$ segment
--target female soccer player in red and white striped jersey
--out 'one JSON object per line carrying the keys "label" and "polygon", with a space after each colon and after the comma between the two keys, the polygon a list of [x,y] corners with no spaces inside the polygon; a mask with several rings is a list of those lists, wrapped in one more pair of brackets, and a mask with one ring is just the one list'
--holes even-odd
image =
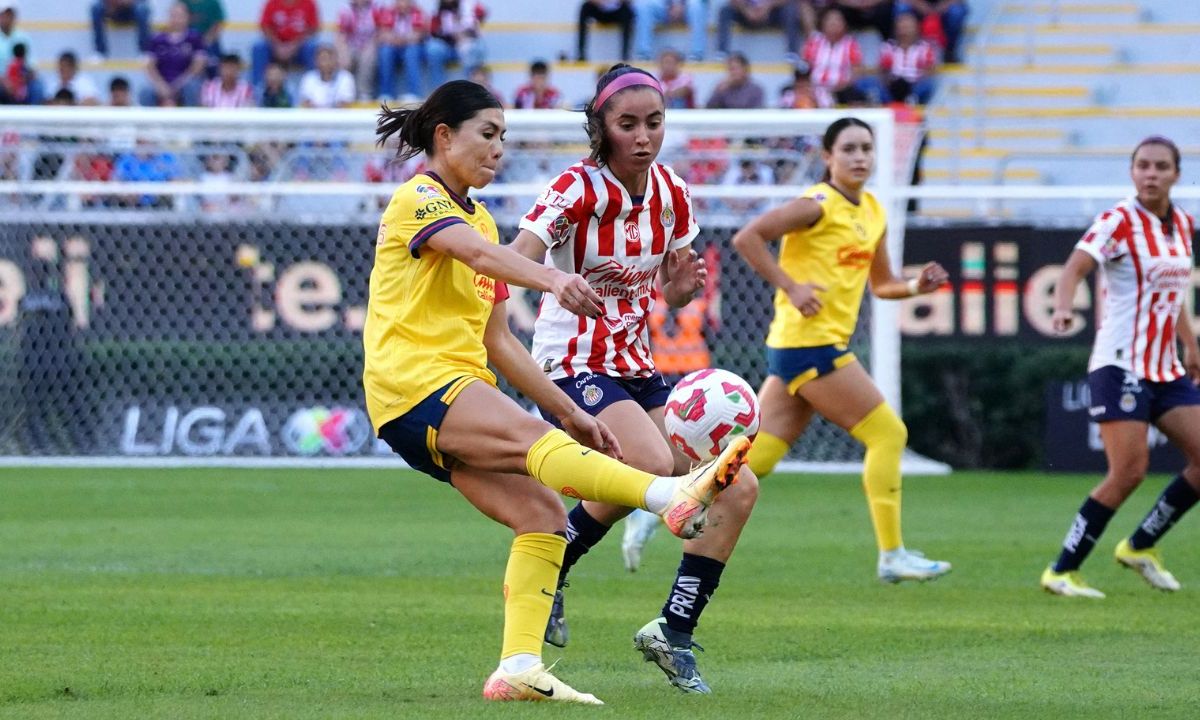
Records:
{"label": "female soccer player in red and white striped jersey", "polygon": [[[1177,591],[1181,585],[1164,567],[1154,545],[1200,497],[1200,349],[1193,331],[1191,313],[1194,219],[1171,202],[1170,191],[1180,175],[1180,152],[1172,140],[1152,135],[1134,149],[1130,172],[1137,194],[1101,214],[1073,250],[1057,284],[1053,320],[1056,331],[1070,333],[1078,318],[1072,307],[1078,282],[1099,266],[1104,283],[1103,312],[1089,363],[1090,415],[1099,425],[1108,463],[1108,474],[1083,503],[1070,527],[1057,561],[1044,571],[1040,585],[1049,592],[1066,596],[1105,597],[1080,578],[1078,571],[1116,510],[1143,480],[1148,464],[1147,426],[1152,422],[1186,455],[1187,465],[1163,492],[1133,534],[1116,545],[1117,562],[1139,572],[1151,586],[1164,591]],[[1184,344],[1182,362],[1177,352],[1176,337]]]}
{"label": "female soccer player in red and white striped jersey", "polygon": [[[545,294],[535,328],[533,355],[548,376],[583,408],[613,429],[629,463],[648,471],[687,468],[690,461],[671,449],[664,427],[664,408],[670,388],[656,370],[649,343],[648,321],[654,302],[655,279],[661,281],[662,299],[676,308],[688,304],[708,279],[705,263],[690,246],[699,232],[686,183],[657,159],[665,134],[665,104],[660,82],[645,70],[618,64],[598,80],[596,96],[585,109],[592,154],[554,179],[522,221],[513,247],[528,258],[547,261],[558,268],[582,275],[605,304],[602,318],[582,318],[560,308],[553,296]],[[757,497],[757,480],[745,469],[736,484],[724,492],[710,510],[710,524],[703,537],[685,542],[683,559],[661,615],[634,636],[637,648],[664,671],[672,684],[687,692],[710,692],[695,668],[692,633],[718,582]],[[632,511],[627,507],[583,501],[568,514],[568,544],[546,640],[562,647],[567,640],[561,593],[569,568],[607,533],[613,524]]]}

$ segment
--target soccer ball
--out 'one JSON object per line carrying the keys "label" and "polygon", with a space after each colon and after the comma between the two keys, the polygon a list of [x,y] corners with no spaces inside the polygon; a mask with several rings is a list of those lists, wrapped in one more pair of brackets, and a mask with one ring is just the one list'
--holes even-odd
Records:
{"label": "soccer ball", "polygon": [[733,438],[744,434],[752,439],[759,429],[760,412],[756,395],[748,383],[734,373],[719,369],[705,369],[688,374],[672,389],[665,407],[665,426],[671,445],[696,462],[702,462],[717,456]]}

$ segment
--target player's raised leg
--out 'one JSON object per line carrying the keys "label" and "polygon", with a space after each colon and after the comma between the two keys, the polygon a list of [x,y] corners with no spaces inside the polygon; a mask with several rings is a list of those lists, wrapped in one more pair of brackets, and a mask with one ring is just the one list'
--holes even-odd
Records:
{"label": "player's raised leg", "polygon": [[528,415],[493,386],[477,381],[459,389],[442,422],[441,430],[434,441],[437,451],[480,469],[528,474],[553,490],[570,496],[647,509],[662,516],[673,533],[684,538],[697,536],[706,524],[708,508],[716,496],[734,482],[751,444],[745,437],[731,443],[721,456],[685,475],[667,478],[638,470],[586,447],[544,421]]}

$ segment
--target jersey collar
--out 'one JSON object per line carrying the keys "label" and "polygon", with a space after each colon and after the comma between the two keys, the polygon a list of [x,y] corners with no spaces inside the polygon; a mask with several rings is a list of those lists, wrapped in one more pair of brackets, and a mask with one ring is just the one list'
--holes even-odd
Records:
{"label": "jersey collar", "polygon": [[462,209],[469,214],[473,214],[475,210],[475,203],[468,197],[464,197],[460,196],[452,190],[438,174],[429,170],[427,170],[422,173],[443,187],[443,188],[455,203]]}

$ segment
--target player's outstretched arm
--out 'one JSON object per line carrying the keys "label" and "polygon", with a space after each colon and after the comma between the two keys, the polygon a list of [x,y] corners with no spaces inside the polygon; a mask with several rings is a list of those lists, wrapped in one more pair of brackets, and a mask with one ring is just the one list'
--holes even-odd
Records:
{"label": "player's outstretched arm", "polygon": [[427,246],[467,265],[478,273],[507,283],[554,294],[564,308],[573,313],[595,318],[602,314],[603,306],[599,297],[581,276],[562,272],[554,268],[534,262],[509,248],[496,245],[486,241],[474,230],[463,222],[440,230],[428,239]]}
{"label": "player's outstretched arm", "polygon": [[1075,248],[1069,257],[1055,285],[1052,326],[1057,333],[1066,333],[1072,329],[1075,319],[1073,303],[1078,283],[1098,266],[1096,260],[1086,252]]}
{"label": "player's outstretched arm", "polygon": [[494,308],[485,329],[484,341],[489,361],[509,383],[545,411],[553,414],[561,422],[564,430],[580,443],[609,454],[618,459],[622,458],[620,446],[612,432],[601,422],[584,412],[557,386],[549,380],[521,342],[512,334],[507,322],[506,302],[500,302]]}

